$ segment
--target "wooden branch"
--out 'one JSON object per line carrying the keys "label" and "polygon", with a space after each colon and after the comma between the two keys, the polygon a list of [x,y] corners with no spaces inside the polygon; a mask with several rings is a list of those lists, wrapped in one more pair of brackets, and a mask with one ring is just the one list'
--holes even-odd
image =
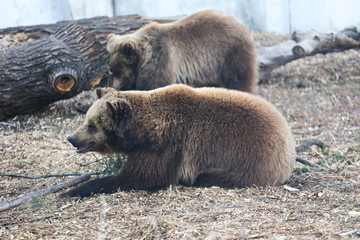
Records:
{"label": "wooden branch", "polygon": [[10,128],[15,128],[15,129],[19,128],[19,127],[13,124],[12,124],[5,122],[0,122],[0,125],[2,125],[6,126]]}
{"label": "wooden branch", "polygon": [[354,229],[356,230],[352,230],[347,232],[342,233],[338,233],[339,236],[342,237],[347,237],[351,235],[357,236],[360,237],[360,229]]}
{"label": "wooden branch", "polygon": [[297,146],[296,147],[296,151],[299,152],[304,151],[310,147],[310,146],[315,145],[322,149],[327,146],[324,142],[318,139],[310,139],[301,144]]}
{"label": "wooden branch", "polygon": [[[315,145],[321,148],[322,149],[327,146],[325,143],[318,139],[310,139],[297,146],[296,147],[296,152],[299,152],[304,151],[310,147],[310,146]],[[309,166],[318,168],[323,169],[325,168],[321,166],[299,156],[296,156],[296,161],[301,163],[305,165],[309,165]]]}
{"label": "wooden branch", "polygon": [[296,59],[291,50],[296,46],[296,42],[292,40],[287,41],[276,45],[266,47],[262,47],[262,46],[257,48],[257,53],[259,68],[259,82],[266,78],[271,72],[274,69],[291,61]]}
{"label": "wooden branch", "polygon": [[[57,174],[51,174],[36,176],[29,176],[21,174],[12,174],[0,173],[0,176],[5,177],[21,178],[28,179],[39,179],[44,178],[59,177],[76,176],[81,176],[85,174],[79,173],[75,173]],[[98,175],[105,174],[107,169],[103,170],[105,171],[100,172],[100,171],[88,173],[87,174],[91,176],[92,175]]]}
{"label": "wooden branch", "polygon": [[64,182],[58,184],[45,189],[39,191],[26,194],[9,200],[5,202],[0,204],[0,211],[4,211],[18,206],[28,201],[34,197],[37,197],[49,194],[60,190],[64,188],[67,188],[82,182],[86,181],[90,178],[90,174],[84,174],[80,176]]}
{"label": "wooden branch", "polygon": [[313,163],[310,161],[301,157],[297,156],[296,157],[296,161],[301,163],[305,165],[312,166],[310,167],[315,167],[320,169],[324,169],[325,168],[317,164]]}
{"label": "wooden branch", "polygon": [[353,48],[360,48],[360,34],[355,26],[352,28],[347,28],[341,31],[325,32],[314,31],[304,32],[294,32],[292,35],[292,39],[277,45],[266,47],[258,47],[257,51],[260,70],[260,82],[270,74],[272,70],[291,61],[304,57],[313,55],[319,53],[327,53],[331,52],[342,51]]}
{"label": "wooden branch", "polygon": [[294,56],[306,56],[311,54],[320,53],[324,53],[348,49],[358,47],[360,46],[360,42],[359,41],[360,37],[360,33],[358,32],[356,26],[352,28],[348,28],[341,31],[325,32],[320,32],[315,30],[307,32],[303,32],[295,31],[292,35],[292,39],[298,44],[292,49]]}

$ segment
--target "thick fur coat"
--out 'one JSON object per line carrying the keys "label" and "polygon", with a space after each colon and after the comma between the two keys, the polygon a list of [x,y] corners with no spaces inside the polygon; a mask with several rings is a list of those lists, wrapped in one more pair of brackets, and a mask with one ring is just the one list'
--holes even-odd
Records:
{"label": "thick fur coat", "polygon": [[112,34],[108,35],[107,49],[110,54],[109,67],[112,81],[109,85],[121,90],[149,90],[176,83],[180,83],[196,87],[220,87],[244,91],[252,93],[256,84],[257,64],[255,50],[247,28],[233,17],[222,12],[210,10],[204,10],[196,13],[172,23],[162,24],[153,22],[131,34],[120,36]]}
{"label": "thick fur coat", "polygon": [[128,158],[118,175],[93,180],[64,194],[63,196],[88,196],[94,193],[112,193],[118,190],[127,190],[136,189],[155,190],[167,187],[172,184],[180,184],[197,186],[244,187],[282,184],[290,177],[295,161],[295,144],[286,120],[270,103],[260,98],[244,92],[215,88],[202,88],[196,89],[183,85],[174,85],[150,91],[129,91],[123,92],[112,89],[96,89],[99,98],[89,110],[84,122],[68,140],[81,152],[94,151],[105,154],[124,153],[128,154]]}

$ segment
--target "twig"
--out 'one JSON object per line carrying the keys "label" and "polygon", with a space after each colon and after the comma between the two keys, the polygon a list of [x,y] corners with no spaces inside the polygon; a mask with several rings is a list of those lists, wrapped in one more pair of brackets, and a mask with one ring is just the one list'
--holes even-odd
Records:
{"label": "twig", "polygon": [[308,165],[312,167],[321,168],[319,169],[323,169],[325,168],[321,166],[310,161],[299,156],[296,156],[296,161],[306,165]]}
{"label": "twig", "polygon": [[18,128],[18,126],[16,126],[16,125],[5,122],[0,122],[0,125],[3,125],[8,126],[14,128]]}
{"label": "twig", "polygon": [[299,152],[303,151],[310,147],[310,146],[315,145],[321,148],[322,150],[326,145],[326,144],[320,140],[316,139],[311,139],[301,144],[296,147],[296,151]]}
{"label": "twig", "polygon": [[[310,147],[310,146],[315,145],[321,148],[322,149],[326,146],[328,146],[325,143],[320,140],[316,139],[311,139],[297,146],[296,147],[296,152],[299,152],[304,151]],[[309,166],[318,168],[323,169],[325,168],[321,166],[301,157],[297,156],[296,157],[296,161]]]}
{"label": "twig", "polygon": [[22,204],[28,201],[34,197],[36,197],[46,195],[60,190],[64,188],[67,188],[74,185],[84,181],[86,181],[90,178],[90,174],[84,174],[80,176],[64,182],[58,184],[45,189],[39,191],[26,194],[9,200],[5,202],[0,204],[0,211],[4,211],[8,209],[13,208]]}
{"label": "twig", "polygon": [[97,158],[97,157],[94,153],[92,154],[93,156],[96,160],[85,164],[79,163],[75,163],[79,166],[84,167],[90,165],[94,163],[100,162],[105,159],[105,157],[103,158],[99,158],[101,159]]}
{"label": "twig", "polygon": [[344,237],[349,236],[355,234],[356,236],[360,236],[360,229],[358,230],[353,230],[348,232],[342,233],[338,233],[339,236]]}
{"label": "twig", "polygon": [[[58,177],[75,176],[81,176],[85,174],[80,173],[76,173],[58,174],[51,174],[36,176],[28,176],[20,174],[12,174],[0,173],[0,176],[7,177],[25,178],[26,179],[36,179],[45,178]],[[89,176],[94,175],[99,175],[104,174],[104,171],[100,172],[99,171],[95,172],[87,173]]]}
{"label": "twig", "polygon": [[100,224],[99,228],[98,237],[97,239],[99,240],[106,239],[105,226],[106,228],[106,214],[109,209],[105,198],[102,194],[100,197],[101,203],[101,213],[99,223]]}

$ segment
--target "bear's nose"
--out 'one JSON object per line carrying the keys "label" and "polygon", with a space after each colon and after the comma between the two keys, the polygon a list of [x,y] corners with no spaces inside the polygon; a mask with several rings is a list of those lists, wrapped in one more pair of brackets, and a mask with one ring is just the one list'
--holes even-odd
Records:
{"label": "bear's nose", "polygon": [[67,139],[74,147],[75,145],[75,140],[72,136],[68,136]]}

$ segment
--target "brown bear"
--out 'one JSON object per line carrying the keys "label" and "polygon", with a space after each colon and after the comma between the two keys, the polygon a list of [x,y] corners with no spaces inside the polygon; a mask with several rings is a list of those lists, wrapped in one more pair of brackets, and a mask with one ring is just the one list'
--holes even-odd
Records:
{"label": "brown bear", "polygon": [[78,153],[94,151],[106,154],[125,153],[129,156],[117,176],[110,176],[93,180],[62,195],[83,197],[98,193],[112,193],[121,190],[157,190],[175,184],[182,184],[192,186],[218,186],[228,188],[282,184],[289,178],[295,162],[295,144],[286,120],[269,102],[248,93],[218,88],[194,88],[184,85],[172,85],[150,91],[117,91],[113,89],[97,89],[98,99],[88,111],[84,122],[68,140],[76,147]]}
{"label": "brown bear", "polygon": [[234,89],[253,93],[256,82],[257,68],[256,53],[247,28],[232,16],[222,12],[210,10],[204,10],[171,23],[161,24],[153,22],[141,28],[134,33],[121,36],[110,34],[107,41],[107,49],[110,54],[109,67],[110,81],[109,85],[120,90],[149,90],[176,83],[180,83],[196,87],[202,87],[207,86]]}

